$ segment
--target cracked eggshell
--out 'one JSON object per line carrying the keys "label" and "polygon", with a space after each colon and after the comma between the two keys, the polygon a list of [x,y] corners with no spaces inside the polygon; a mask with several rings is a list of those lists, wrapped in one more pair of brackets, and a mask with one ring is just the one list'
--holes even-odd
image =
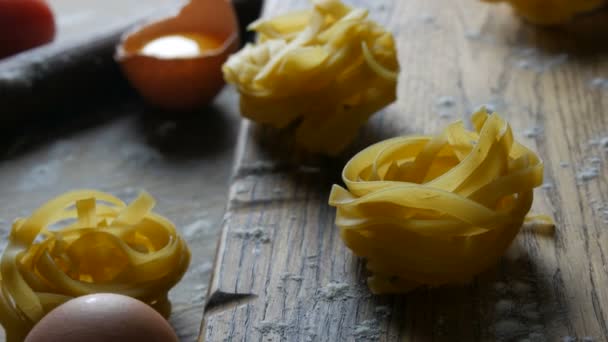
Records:
{"label": "cracked eggshell", "polygon": [[[231,53],[237,51],[239,43],[237,18],[232,3],[228,0],[191,0],[180,12],[177,16],[171,17],[137,28],[123,36],[116,50],[115,58],[132,85],[148,103],[169,110],[191,110],[209,103],[219,92],[224,85],[221,67]],[[216,37],[223,42],[218,48],[204,51],[198,56],[177,58],[161,58],[142,54],[141,50],[145,44],[161,36],[184,33],[186,32]]]}

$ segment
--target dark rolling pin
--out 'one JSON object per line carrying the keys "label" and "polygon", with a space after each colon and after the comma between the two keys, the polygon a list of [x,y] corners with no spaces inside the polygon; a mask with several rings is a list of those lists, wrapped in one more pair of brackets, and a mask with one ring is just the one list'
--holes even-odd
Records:
{"label": "dark rolling pin", "polygon": [[56,116],[101,101],[111,101],[127,95],[129,87],[113,59],[114,48],[126,26],[92,37],[83,37],[82,41],[76,41],[63,44],[51,44],[22,53],[0,62],[0,124],[4,130],[9,127],[13,127],[33,121],[46,119],[49,115]]}
{"label": "dark rolling pin", "polygon": [[[113,58],[115,47],[123,33],[135,25],[140,24],[152,17],[156,18],[178,10],[174,8],[156,12],[146,18],[134,18],[132,22],[121,27],[117,27],[70,42],[54,43],[37,48],[0,61],[0,126],[4,132],[11,131],[18,134],[19,130],[31,124],[39,125],[50,119],[55,120],[59,117],[65,118],[77,112],[82,112],[83,108],[92,108],[101,104],[106,105],[133,96],[133,92]],[[262,0],[235,0],[234,4],[241,24],[241,34],[248,23],[255,19],[260,13]]]}

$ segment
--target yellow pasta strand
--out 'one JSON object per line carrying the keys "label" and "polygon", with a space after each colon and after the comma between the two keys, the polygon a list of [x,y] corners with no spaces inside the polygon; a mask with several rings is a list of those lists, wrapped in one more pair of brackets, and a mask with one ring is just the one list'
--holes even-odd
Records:
{"label": "yellow pasta strand", "polygon": [[[345,243],[356,255],[367,259],[367,268],[372,274],[367,283],[373,293],[405,292],[422,285],[436,286],[469,282],[476,274],[495,264],[507,249],[522,226],[533,201],[533,188],[543,184],[543,165],[537,155],[514,140],[510,126],[497,114],[490,115],[483,109],[473,115],[472,120],[476,131],[467,131],[461,122],[452,123],[440,136],[399,137],[380,142],[361,151],[348,162],[343,171],[343,179],[347,189],[334,184],[328,204],[337,207],[336,224]],[[545,222],[550,219],[545,216],[537,216]]]}
{"label": "yellow pasta strand", "polygon": [[[139,299],[149,304],[166,317],[171,313],[167,293],[182,277],[190,263],[190,252],[185,242],[178,234],[173,224],[164,218],[151,212],[156,202],[150,195],[144,192],[128,206],[118,198],[102,192],[91,190],[79,190],[56,197],[39,208],[28,218],[16,220],[11,231],[8,244],[0,261],[0,322],[5,329],[8,342],[22,341],[34,324],[55,307],[72,298],[93,293],[108,292],[126,295]],[[71,221],[59,229],[50,229],[55,225],[59,225],[67,220]]]}
{"label": "yellow pasta strand", "polygon": [[257,122],[282,129],[288,127],[294,128],[296,145],[311,152],[334,155],[342,151],[355,137],[360,127],[376,112],[395,100],[397,80],[399,68],[394,40],[391,34],[374,22],[368,19],[368,10],[348,7],[339,0],[313,0],[313,10],[294,12],[267,20],[256,21],[249,27],[258,33],[259,43],[246,45],[240,52],[230,57],[223,67],[224,77],[228,83],[236,85],[240,93],[241,112],[244,116]]}
{"label": "yellow pasta strand", "polygon": [[488,2],[507,2],[511,4],[518,15],[533,23],[543,25],[553,25],[566,23],[570,21],[578,15],[586,13],[600,8],[608,4],[608,0],[482,0]]}

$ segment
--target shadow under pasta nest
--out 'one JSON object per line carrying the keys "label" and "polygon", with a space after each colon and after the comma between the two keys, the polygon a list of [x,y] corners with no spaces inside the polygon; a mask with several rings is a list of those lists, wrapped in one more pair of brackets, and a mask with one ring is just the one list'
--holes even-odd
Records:
{"label": "shadow under pasta nest", "polygon": [[521,37],[529,44],[549,53],[560,52],[564,52],[583,59],[608,53],[608,22],[608,6],[606,8],[585,14],[581,14],[568,23],[549,27],[539,26],[527,23],[523,20],[519,20],[518,31],[517,36]]}
{"label": "shadow under pasta nest", "polygon": [[[389,332],[399,332],[400,337],[420,341],[443,340],[487,340],[506,341],[526,339],[533,341],[540,339],[551,340],[554,327],[567,324],[567,319],[554,290],[559,284],[539,270],[526,250],[521,247],[518,239],[497,266],[480,274],[469,285],[455,286],[444,286],[436,288],[421,287],[406,294],[377,295],[373,297],[372,301],[376,308],[386,308],[387,315],[377,322]],[[361,260],[358,267],[361,277],[368,277]],[[513,252],[514,247],[520,248],[518,252]],[[547,326],[546,322],[551,322],[552,326]]]}
{"label": "shadow under pasta nest", "polygon": [[290,165],[302,165],[320,168],[320,170],[332,179],[339,181],[342,168],[356,153],[377,142],[409,133],[398,129],[392,125],[383,125],[382,120],[387,113],[383,110],[374,115],[360,130],[356,138],[339,154],[335,156],[326,156],[321,154],[311,153],[298,148],[294,138],[298,121],[284,129],[278,129],[250,122],[249,132],[250,136],[248,141],[254,144],[257,153],[264,159]]}
{"label": "shadow under pasta nest", "polygon": [[235,140],[232,123],[225,109],[218,105],[212,104],[203,108],[189,112],[179,113],[169,112],[151,108],[144,110],[139,117],[138,128],[149,145],[155,148],[170,160],[177,161],[194,159],[224,153],[232,149]]}

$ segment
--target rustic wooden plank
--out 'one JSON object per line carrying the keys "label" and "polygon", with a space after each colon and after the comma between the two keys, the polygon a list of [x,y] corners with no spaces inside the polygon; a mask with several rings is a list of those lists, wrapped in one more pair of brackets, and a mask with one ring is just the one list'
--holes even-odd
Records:
{"label": "rustic wooden plank", "polygon": [[[456,341],[527,340],[531,341],[608,340],[608,294],[605,255],[608,219],[608,192],[605,167],[608,130],[605,114],[608,108],[608,84],[599,78],[608,76],[608,62],[603,25],[576,25],[560,30],[536,29],[513,17],[506,6],[492,6],[468,0],[394,0],[367,2],[373,16],[396,33],[402,69],[396,103],[374,117],[357,142],[359,147],[387,137],[410,133],[438,133],[449,121],[467,116],[482,103],[502,113],[511,123],[519,139],[542,155],[546,166],[546,185],[536,191],[535,211],[552,215],[558,225],[554,236],[541,236],[524,229],[499,266],[479,276],[470,286],[419,290],[403,296],[371,296],[366,287],[364,265],[343,246],[333,222],[335,211],[326,204],[331,183],[338,180],[344,160],[304,159],[294,154],[276,133],[246,121],[242,124],[232,185],[200,337],[200,341],[338,341],[363,340],[400,341]],[[265,16],[307,6],[304,1],[271,0],[266,3]],[[595,18],[597,24],[606,23],[604,13]]]}

